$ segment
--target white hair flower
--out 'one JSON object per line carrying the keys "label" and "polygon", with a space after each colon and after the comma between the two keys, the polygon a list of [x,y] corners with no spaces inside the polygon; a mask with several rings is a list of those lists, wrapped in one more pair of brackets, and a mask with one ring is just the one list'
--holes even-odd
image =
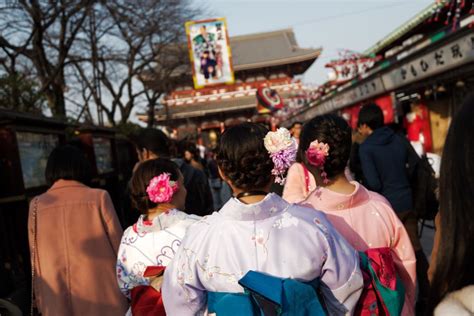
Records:
{"label": "white hair flower", "polygon": [[265,147],[269,153],[275,153],[283,150],[287,148],[292,144],[292,140],[290,132],[285,128],[278,128],[277,131],[273,132],[268,132],[264,139],[264,143]]}
{"label": "white hair flower", "polygon": [[287,170],[296,159],[297,145],[295,140],[291,136],[290,132],[285,128],[280,128],[274,132],[268,132],[264,139],[264,143],[265,147],[270,154],[270,156],[274,164],[274,168],[272,169],[272,173],[275,177],[275,182],[283,185],[285,182],[285,173]]}

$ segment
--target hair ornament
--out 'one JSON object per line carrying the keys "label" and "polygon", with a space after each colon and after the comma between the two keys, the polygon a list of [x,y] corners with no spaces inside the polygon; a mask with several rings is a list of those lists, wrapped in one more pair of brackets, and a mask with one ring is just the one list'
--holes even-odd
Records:
{"label": "hair ornament", "polygon": [[320,174],[324,184],[328,184],[329,182],[328,177],[327,179],[327,174],[324,170],[324,166],[326,159],[329,155],[330,148],[328,144],[314,140],[310,145],[306,152],[306,158],[309,164],[317,168],[321,168],[321,174]]}
{"label": "hair ornament", "polygon": [[178,191],[179,187],[177,182],[170,180],[170,173],[163,173],[151,179],[147,188],[146,191],[150,200],[155,203],[167,203],[171,202],[174,193]]}
{"label": "hair ornament", "polygon": [[297,146],[296,140],[292,138],[290,132],[285,128],[279,128],[274,132],[268,132],[264,139],[264,143],[265,147],[269,153],[272,160],[274,164],[274,168],[272,169],[272,173],[275,177],[275,182],[283,185],[286,179],[284,175],[287,170],[294,162],[296,160]]}

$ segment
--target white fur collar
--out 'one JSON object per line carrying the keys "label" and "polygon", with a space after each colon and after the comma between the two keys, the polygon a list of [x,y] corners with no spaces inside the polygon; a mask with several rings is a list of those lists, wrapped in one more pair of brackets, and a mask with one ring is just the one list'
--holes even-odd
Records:
{"label": "white fur collar", "polygon": [[434,314],[436,316],[470,316],[474,314],[474,285],[465,287],[458,291],[450,293],[446,297],[436,308]]}

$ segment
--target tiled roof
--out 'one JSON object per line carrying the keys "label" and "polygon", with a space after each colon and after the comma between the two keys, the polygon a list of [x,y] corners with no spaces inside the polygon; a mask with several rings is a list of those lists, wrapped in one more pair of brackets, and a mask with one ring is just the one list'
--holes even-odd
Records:
{"label": "tiled roof", "polygon": [[297,44],[294,33],[292,29],[285,29],[276,31],[231,37],[230,40],[234,70],[238,71],[256,68],[274,66],[303,61],[318,58],[321,52],[321,48],[311,49],[300,48]]}
{"label": "tiled roof", "polygon": [[427,20],[433,13],[437,8],[445,4],[446,0],[442,0],[441,2],[437,3],[437,2],[430,4],[424,9],[409,20],[394,30],[382,39],[378,41],[363,53],[367,55],[373,54],[377,54],[383,49],[391,45],[397,40],[414,29],[414,28],[418,26]]}

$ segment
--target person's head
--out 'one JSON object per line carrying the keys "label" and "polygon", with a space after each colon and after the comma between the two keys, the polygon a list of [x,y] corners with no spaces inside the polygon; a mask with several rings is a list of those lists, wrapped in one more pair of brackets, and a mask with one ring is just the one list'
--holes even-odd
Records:
{"label": "person's head", "polygon": [[299,139],[300,137],[302,126],[303,124],[300,122],[295,122],[291,125],[290,130],[291,134],[293,138]]}
{"label": "person's head", "polygon": [[268,190],[273,180],[271,173],[273,167],[273,163],[264,145],[264,138],[268,130],[262,125],[254,123],[243,123],[226,130],[221,137],[217,153],[217,163],[221,174],[223,178],[232,188],[234,193],[246,191],[259,190]]}
{"label": "person's head", "polygon": [[135,145],[137,151],[138,157],[140,162],[160,157],[161,158],[168,158],[170,154],[170,143],[168,138],[165,133],[160,130],[156,129],[146,128],[148,129],[143,129],[138,133],[132,137],[132,141]]}
{"label": "person's head", "polygon": [[[160,204],[169,204],[179,209],[184,211],[187,191],[184,185],[184,180],[178,166],[171,160],[160,158],[145,161],[139,164],[133,175],[129,185],[132,202],[135,208],[139,210],[142,214],[146,214],[151,210],[155,209]],[[151,180],[165,174],[169,174],[169,180],[177,183],[178,187],[177,191],[173,193],[170,201],[154,202],[147,191],[147,189],[150,185]],[[158,191],[161,188],[157,187]]]}
{"label": "person's head", "polygon": [[302,129],[297,157],[297,161],[305,164],[312,173],[318,178],[321,172],[321,168],[315,168],[308,160],[306,154],[312,143],[317,140],[319,143],[323,143],[329,145],[329,150],[323,166],[329,180],[334,178],[339,175],[343,174],[349,159],[352,143],[352,133],[351,129],[347,123],[342,117],[332,114],[317,116],[305,124]]}
{"label": "person's head", "polygon": [[474,159],[474,126],[473,122],[474,114],[474,95],[466,99],[461,108],[452,121],[445,143],[441,162],[439,195],[440,201],[440,225],[439,229],[440,241],[432,284],[431,310],[449,293],[460,289],[468,285],[474,284],[474,246]]}
{"label": "person's head", "polygon": [[72,180],[80,182],[87,185],[91,180],[92,176],[90,163],[89,162],[82,151],[76,147],[71,145],[63,145],[55,148],[51,153],[48,159],[45,171],[45,177],[48,185],[50,186],[59,180]]}
{"label": "person's head", "polygon": [[419,100],[412,102],[410,105],[411,112],[422,116],[423,112],[423,109],[421,104]]}
{"label": "person's head", "polygon": [[203,35],[207,33],[207,30],[205,25],[202,25],[200,28],[200,33]]}
{"label": "person's head", "polygon": [[187,141],[183,141],[181,146],[182,148],[182,154],[184,158],[187,162],[191,162],[193,160],[198,161],[200,156],[199,157],[199,152],[195,144],[191,142]]}
{"label": "person's head", "polygon": [[375,130],[384,126],[384,117],[383,112],[379,106],[375,104],[369,104],[362,107],[359,113],[358,120],[358,130],[362,135],[367,136],[371,134]]}

